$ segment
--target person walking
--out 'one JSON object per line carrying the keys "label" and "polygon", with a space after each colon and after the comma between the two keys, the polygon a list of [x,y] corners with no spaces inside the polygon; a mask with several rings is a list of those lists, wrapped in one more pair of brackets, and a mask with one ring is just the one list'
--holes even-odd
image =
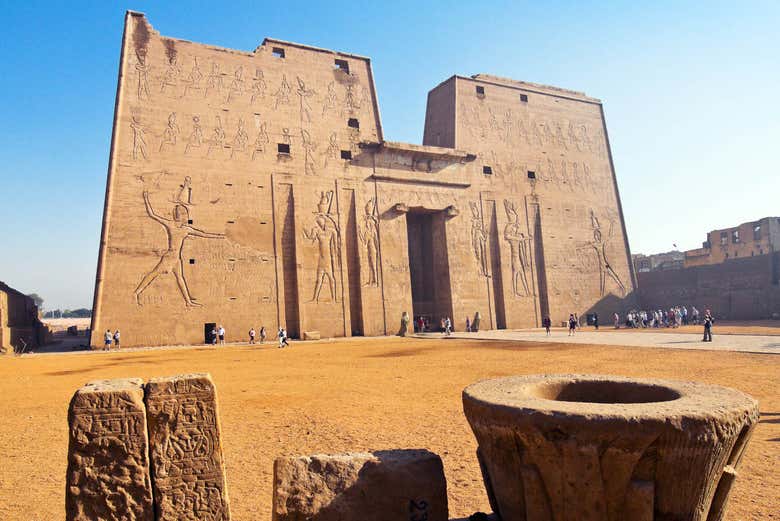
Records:
{"label": "person walking", "polygon": [[599,328],[599,318],[597,313],[594,313],[593,316],[593,324],[596,330],[600,329]]}
{"label": "person walking", "polygon": [[614,329],[619,329],[620,325],[620,317],[618,313],[616,311],[613,316],[614,322]]}
{"label": "person walking", "polygon": [[445,334],[446,336],[450,336],[452,332],[452,323],[450,317],[445,318]]}
{"label": "person walking", "polygon": [[551,333],[550,331],[551,325],[551,320],[549,316],[544,316],[542,324],[546,331],[546,336],[550,337]]}
{"label": "person walking", "polygon": [[569,325],[568,336],[574,336],[574,335],[576,331],[577,323],[577,319],[576,319],[574,314],[570,314],[570,316],[568,322]]}
{"label": "person walking", "polygon": [[469,317],[466,318],[465,326],[466,332],[470,333],[471,331],[471,323]]}
{"label": "person walking", "polygon": [[114,344],[117,350],[120,349],[120,332],[117,328],[113,334],[113,338]]}
{"label": "person walking", "polygon": [[712,316],[708,313],[706,313],[703,320],[704,328],[704,333],[703,342],[712,342],[712,327],[714,320]]}
{"label": "person walking", "polygon": [[255,344],[255,339],[256,333],[254,327],[250,328],[248,335],[249,335],[249,344]]}
{"label": "person walking", "polygon": [[218,332],[216,327],[213,327],[211,333],[211,343],[212,345],[216,345],[217,344],[218,336]]}
{"label": "person walking", "polygon": [[287,337],[287,333],[286,330],[282,327],[281,326],[278,333],[279,343],[279,348],[282,348],[289,345]]}
{"label": "person walking", "polygon": [[111,347],[113,336],[109,328],[105,333],[104,338],[104,351],[108,351],[112,348]]}
{"label": "person walking", "polygon": [[225,330],[223,326],[219,324],[218,330],[219,344],[221,345],[225,345]]}
{"label": "person walking", "polygon": [[261,326],[260,333],[260,343],[263,344],[264,344],[267,336],[266,328],[263,326]]}

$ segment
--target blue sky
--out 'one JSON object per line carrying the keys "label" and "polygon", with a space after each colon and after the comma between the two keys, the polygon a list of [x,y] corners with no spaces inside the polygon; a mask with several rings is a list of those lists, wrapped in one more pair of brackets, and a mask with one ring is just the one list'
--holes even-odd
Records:
{"label": "blue sky", "polygon": [[124,9],[143,11],[163,35],[251,51],[267,36],[366,55],[372,57],[386,139],[421,143],[427,91],[452,74],[488,73],[579,90],[603,100],[632,252],[646,253],[699,247],[707,231],[780,213],[777,151],[780,147],[780,2],[525,2],[521,1],[417,2],[296,2],[279,0],[215,2],[5,2],[2,12],[4,34],[0,46],[0,114],[4,129],[0,145],[0,233],[0,279],[23,291],[41,293],[48,307],[91,307],[101,219]]}

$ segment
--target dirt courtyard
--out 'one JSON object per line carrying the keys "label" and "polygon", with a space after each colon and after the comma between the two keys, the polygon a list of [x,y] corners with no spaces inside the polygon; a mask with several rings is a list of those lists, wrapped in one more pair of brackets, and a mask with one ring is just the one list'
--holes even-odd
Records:
{"label": "dirt courtyard", "polygon": [[123,377],[150,377],[192,372],[211,372],[218,389],[229,495],[234,521],[270,520],[273,460],[276,456],[399,448],[426,448],[442,455],[448,483],[450,518],[461,518],[479,510],[490,512],[475,455],[476,444],[462,411],[460,392],[467,385],[482,378],[531,373],[596,373],[692,380],[729,386],[749,393],[760,401],[761,420],[749,445],[729,504],[728,521],[780,520],[780,356],[737,353],[526,342],[383,338],[293,344],[291,349],[279,350],[272,345],[169,349],[126,352],[43,355],[0,357],[0,520],[50,521],[63,519],[67,444],[67,405],[74,391],[89,380]]}

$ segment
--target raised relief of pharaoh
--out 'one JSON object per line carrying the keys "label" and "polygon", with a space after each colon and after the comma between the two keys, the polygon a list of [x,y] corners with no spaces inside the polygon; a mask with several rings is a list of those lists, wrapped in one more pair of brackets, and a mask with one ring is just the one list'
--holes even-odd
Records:
{"label": "raised relief of pharaoh", "polygon": [[479,272],[481,276],[489,277],[487,250],[487,243],[488,233],[483,224],[482,217],[478,203],[471,202],[469,203],[472,215],[471,230],[471,240],[472,250],[478,265]]}
{"label": "raised relief of pharaoh", "polygon": [[320,302],[322,288],[327,284],[330,296],[330,301],[338,303],[336,274],[340,267],[340,233],[338,225],[332,214],[332,208],[334,191],[321,192],[315,219],[315,225],[309,230],[304,230],[304,237],[317,245],[318,258],[316,272],[316,279],[312,298],[310,302]]}
{"label": "raised relief of pharaoh", "polygon": [[379,263],[378,254],[378,214],[375,199],[371,198],[366,205],[364,211],[362,227],[358,232],[359,238],[366,249],[366,253],[368,272],[368,277],[364,285],[367,286],[378,286],[378,267]]}
{"label": "raised relief of pharaoh", "polygon": [[590,210],[590,217],[593,236],[593,240],[586,243],[578,247],[578,252],[587,251],[591,251],[591,256],[595,256],[597,266],[599,273],[599,280],[600,296],[605,296],[607,280],[611,279],[617,287],[621,296],[626,296],[626,287],[609,261],[608,246],[612,238],[614,230],[614,221],[610,219],[608,235],[604,237],[600,223],[593,210]]}
{"label": "raised relief of pharaoh", "polygon": [[520,223],[520,219],[515,204],[505,199],[504,204],[508,221],[504,229],[504,239],[510,244],[513,294],[516,296],[523,297],[529,296],[531,292],[529,287],[527,274],[530,268],[531,237],[524,234]]}

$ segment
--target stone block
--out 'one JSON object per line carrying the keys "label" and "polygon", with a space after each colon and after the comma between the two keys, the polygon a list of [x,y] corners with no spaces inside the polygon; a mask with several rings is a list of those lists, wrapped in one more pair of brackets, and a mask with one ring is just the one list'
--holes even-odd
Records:
{"label": "stone block", "polygon": [[758,418],[758,402],[733,389],[699,383],[589,375],[534,375],[482,381],[466,388],[463,393],[464,410],[479,445],[478,456],[492,508],[505,521],[586,521],[721,520],[737,467]]}
{"label": "stone block", "polygon": [[304,340],[320,340],[321,336],[319,331],[305,331],[304,334]]}
{"label": "stone block", "polygon": [[170,377],[151,379],[146,386],[146,404],[147,408],[154,498],[158,521],[175,521],[187,519],[217,521],[228,521],[230,517],[229,505],[220,437],[220,431],[215,386],[208,374],[188,374]]}
{"label": "stone block", "polygon": [[352,520],[371,521],[448,521],[448,510],[446,484],[442,462],[438,455],[425,450],[391,450],[376,452],[277,458],[274,467],[273,521],[301,521],[305,520],[328,521]]}
{"label": "stone block", "polygon": [[69,432],[68,466],[66,480],[66,521],[154,521],[154,514],[150,476],[146,413],[144,403],[144,392],[140,378],[92,382],[79,389],[72,398],[68,414]]}

